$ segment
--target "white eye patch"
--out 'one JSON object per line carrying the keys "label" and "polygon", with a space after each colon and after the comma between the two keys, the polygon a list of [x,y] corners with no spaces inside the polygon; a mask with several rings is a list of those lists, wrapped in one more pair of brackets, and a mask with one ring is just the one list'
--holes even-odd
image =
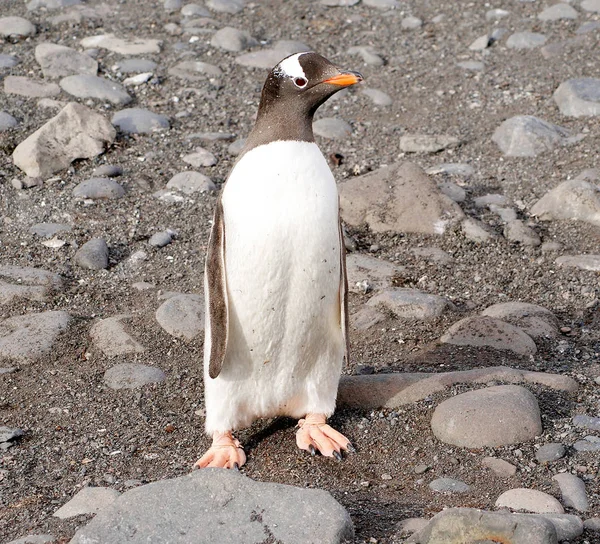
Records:
{"label": "white eye patch", "polygon": [[299,57],[306,53],[298,53],[287,58],[282,61],[279,65],[279,70],[286,76],[293,78],[300,78],[304,80],[308,80],[301,65],[299,61]]}

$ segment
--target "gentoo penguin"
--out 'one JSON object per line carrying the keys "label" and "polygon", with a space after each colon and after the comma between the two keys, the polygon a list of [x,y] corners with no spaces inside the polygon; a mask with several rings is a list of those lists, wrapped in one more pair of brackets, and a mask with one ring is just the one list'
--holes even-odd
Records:
{"label": "gentoo penguin", "polygon": [[237,162],[227,180],[216,208],[207,253],[205,275],[206,325],[204,357],[206,431],[214,439],[211,447],[195,464],[196,468],[210,467],[237,468],[244,464],[247,456],[232,431],[248,426],[256,419],[284,415],[299,419],[296,441],[299,448],[341,460],[341,450],[354,450],[348,439],[325,423],[334,412],[343,358],[348,356],[345,257],[336,184],[326,161],[314,140],[312,123],[315,110],[338,90],[362,81],[361,74],[342,70],[315,52],[305,52],[286,57],[270,72],[263,88],[256,121]]}

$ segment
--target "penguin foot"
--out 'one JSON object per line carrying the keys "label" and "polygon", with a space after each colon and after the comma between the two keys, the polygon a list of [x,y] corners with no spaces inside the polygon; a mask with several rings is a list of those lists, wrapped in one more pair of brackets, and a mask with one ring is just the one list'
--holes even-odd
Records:
{"label": "penguin foot", "polygon": [[299,448],[308,451],[314,456],[317,450],[324,456],[333,457],[339,461],[342,460],[341,450],[345,450],[351,452],[355,451],[354,447],[346,437],[328,425],[326,423],[326,416],[322,414],[308,414],[305,418],[299,420],[298,425],[299,429],[296,434],[296,443]]}
{"label": "penguin foot", "polygon": [[232,433],[229,431],[224,433],[218,432],[214,432],[212,445],[209,449],[194,465],[194,469],[205,468],[219,468],[238,469],[246,463],[246,456],[243,447],[237,439],[233,437]]}

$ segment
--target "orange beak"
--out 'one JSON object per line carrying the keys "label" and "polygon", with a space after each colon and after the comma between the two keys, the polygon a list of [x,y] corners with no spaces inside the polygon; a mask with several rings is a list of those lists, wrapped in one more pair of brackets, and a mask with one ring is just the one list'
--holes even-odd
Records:
{"label": "orange beak", "polygon": [[348,72],[342,72],[339,74],[328,79],[322,82],[336,85],[344,87],[352,85],[363,81],[363,77],[360,73],[347,71]]}

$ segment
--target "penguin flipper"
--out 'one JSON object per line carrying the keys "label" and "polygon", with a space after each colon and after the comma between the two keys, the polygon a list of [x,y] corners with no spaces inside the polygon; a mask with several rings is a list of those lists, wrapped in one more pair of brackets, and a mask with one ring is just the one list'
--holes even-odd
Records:
{"label": "penguin flipper", "polygon": [[340,270],[341,268],[339,293],[340,305],[340,318],[342,333],[344,344],[344,353],[347,365],[350,361],[349,356],[349,339],[348,294],[348,285],[346,263],[346,248],[345,248],[341,216],[340,214],[339,221],[340,255]]}
{"label": "penguin flipper", "polygon": [[224,361],[228,340],[229,325],[227,287],[225,263],[225,230],[223,208],[220,198],[216,205],[212,229],[208,245],[205,274],[207,282],[207,302],[208,324],[210,332],[209,376],[214,379],[220,374]]}

